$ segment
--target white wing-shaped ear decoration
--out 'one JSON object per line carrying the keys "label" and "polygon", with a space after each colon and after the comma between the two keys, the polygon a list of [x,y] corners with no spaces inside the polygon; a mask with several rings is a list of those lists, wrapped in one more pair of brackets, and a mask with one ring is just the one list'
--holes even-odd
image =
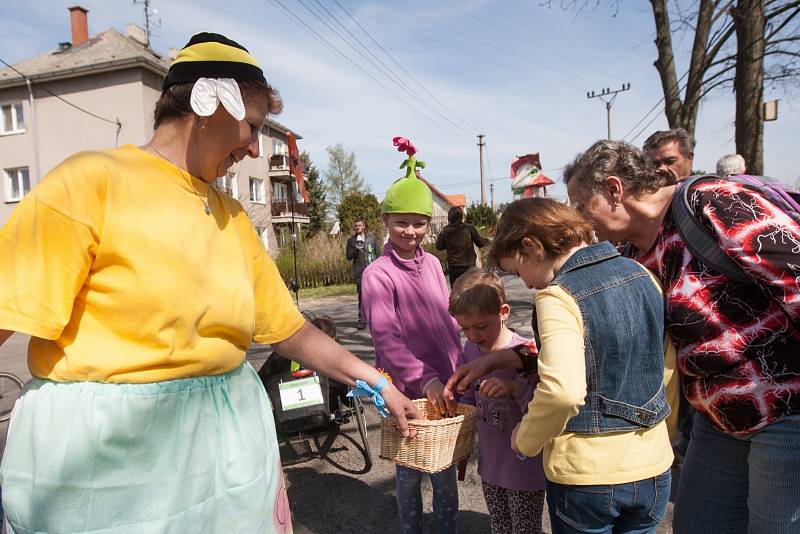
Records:
{"label": "white wing-shaped ear decoration", "polygon": [[199,78],[195,83],[192,90],[190,102],[192,109],[197,115],[206,117],[212,115],[216,110],[220,102],[233,118],[240,121],[245,118],[245,108],[238,84],[234,79],[228,78],[217,79],[213,78]]}

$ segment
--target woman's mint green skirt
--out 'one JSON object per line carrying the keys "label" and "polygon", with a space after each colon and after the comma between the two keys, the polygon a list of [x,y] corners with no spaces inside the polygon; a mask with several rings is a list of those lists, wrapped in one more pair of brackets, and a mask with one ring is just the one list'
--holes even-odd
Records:
{"label": "woman's mint green skirt", "polygon": [[93,382],[60,383],[37,379],[28,383],[14,410],[0,472],[4,510],[14,534],[45,533],[145,534],[166,533],[291,533],[291,522],[271,409],[265,392],[253,368],[247,363],[227,374],[143,384],[108,384]]}

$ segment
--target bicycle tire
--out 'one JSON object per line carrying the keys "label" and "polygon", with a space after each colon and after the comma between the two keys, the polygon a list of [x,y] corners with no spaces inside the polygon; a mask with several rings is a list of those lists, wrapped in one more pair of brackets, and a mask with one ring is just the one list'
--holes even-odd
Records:
{"label": "bicycle tire", "polygon": [[19,377],[10,373],[0,372],[0,422],[6,421],[10,418],[11,412],[18,397],[22,390],[24,383]]}

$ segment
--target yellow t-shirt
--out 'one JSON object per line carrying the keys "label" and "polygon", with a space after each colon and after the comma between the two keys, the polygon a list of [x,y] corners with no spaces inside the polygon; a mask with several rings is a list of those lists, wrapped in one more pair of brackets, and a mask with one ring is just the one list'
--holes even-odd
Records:
{"label": "yellow t-shirt", "polygon": [[598,485],[627,483],[659,475],[671,466],[673,459],[670,436],[674,431],[678,410],[679,387],[674,346],[668,336],[665,340],[665,355],[664,378],[666,396],[672,410],[667,419],[648,429],[593,435],[564,432],[568,421],[576,415],[584,404],[587,392],[584,347],[584,331],[581,313],[576,301],[559,286],[551,286],[537,293],[535,299],[541,345],[538,358],[538,372],[540,379],[529,407],[519,426],[515,443],[524,455],[533,456],[543,451],[543,464],[546,477],[556,483],[571,485]]}
{"label": "yellow t-shirt", "polygon": [[[78,153],[59,165],[20,203],[0,232],[0,328],[30,334],[28,362],[32,375],[58,381],[149,382],[224,373],[240,366],[249,343],[278,343],[298,331],[304,322],[241,204],[171,164],[130,144],[111,151]],[[212,214],[206,215],[201,196],[207,195]]]}

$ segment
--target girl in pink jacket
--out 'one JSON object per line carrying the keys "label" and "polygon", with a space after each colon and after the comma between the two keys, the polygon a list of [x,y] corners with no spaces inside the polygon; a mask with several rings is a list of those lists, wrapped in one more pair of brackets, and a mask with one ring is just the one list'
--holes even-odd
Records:
{"label": "girl in pink jacket", "polygon": [[[415,167],[425,165],[415,160],[413,144],[402,138],[395,138],[395,144],[410,155],[401,167],[407,167],[407,174],[389,188],[382,204],[382,219],[389,235],[383,254],[364,271],[362,283],[364,313],[374,342],[377,367],[382,368],[391,376],[397,388],[411,398],[427,397],[437,411],[453,413],[453,402],[443,396],[444,384],[464,358],[457,324],[448,312],[449,291],[439,260],[422,249],[421,244],[427,232],[432,212],[432,195],[427,185],[416,176]],[[407,534],[422,534],[421,471],[397,465],[396,487],[398,508],[403,532]],[[455,533],[457,526],[458,498],[455,466],[431,475],[437,534]]]}

